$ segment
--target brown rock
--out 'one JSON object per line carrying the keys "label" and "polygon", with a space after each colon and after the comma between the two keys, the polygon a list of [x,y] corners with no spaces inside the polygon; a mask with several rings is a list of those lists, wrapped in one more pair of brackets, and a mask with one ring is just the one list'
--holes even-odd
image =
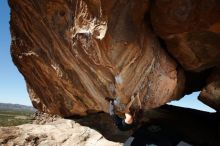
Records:
{"label": "brown rock", "polygon": [[217,65],[220,61],[220,8],[220,1],[218,0],[162,0],[158,0],[153,3],[152,9],[151,18],[154,29],[158,34],[166,43],[168,51],[173,55],[186,70],[196,71],[200,71]]}
{"label": "brown rock", "polygon": [[57,120],[61,118],[61,117],[57,115],[53,115],[45,113],[38,111],[36,111],[33,115],[33,120],[34,118],[33,124],[43,124],[52,122]]}
{"label": "brown rock", "polygon": [[213,108],[218,111],[220,111],[220,75],[219,77],[220,73],[220,69],[218,68],[219,69],[215,69],[212,74],[211,74],[207,80],[207,84],[206,85],[202,90],[199,96],[199,100],[200,100],[209,106]]}
{"label": "brown rock", "polygon": [[[33,105],[38,109],[45,112],[66,116],[75,115],[85,115],[92,112],[108,111],[108,103],[105,99],[106,95],[118,100],[118,107],[121,112],[130,99],[133,94],[139,92],[143,106],[146,109],[157,107],[171,100],[180,98],[184,87],[184,75],[180,68],[177,71],[177,65],[160,46],[149,25],[149,21],[144,19],[144,15],[148,15],[149,3],[145,0],[130,1],[126,0],[104,0],[100,1],[84,0],[68,1],[70,0],[58,0],[54,1],[44,0],[37,0],[33,1],[25,0],[21,1],[13,0],[9,0],[11,11],[11,28],[12,40],[11,51],[14,62],[25,78]],[[132,105],[135,108],[136,103]]]}

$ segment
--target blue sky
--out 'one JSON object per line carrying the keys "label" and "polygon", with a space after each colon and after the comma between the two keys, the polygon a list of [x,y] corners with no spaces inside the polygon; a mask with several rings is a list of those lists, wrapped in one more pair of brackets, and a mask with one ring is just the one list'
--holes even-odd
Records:
{"label": "blue sky", "polygon": [[215,112],[215,110],[204,104],[197,99],[198,96],[200,92],[195,92],[189,95],[184,96],[183,98],[178,101],[173,101],[167,104],[169,104],[174,105],[182,107],[187,107],[197,109],[204,111]]}
{"label": "blue sky", "polygon": [[[27,105],[31,105],[31,104],[27,91],[24,79],[22,75],[19,72],[13,63],[10,54],[10,37],[9,24],[10,10],[7,3],[7,0],[0,0],[0,70],[0,102],[5,103],[15,103]],[[205,105],[196,99],[199,94],[199,92],[194,92],[193,94],[186,96],[179,101],[174,101],[168,104],[171,104],[184,107],[188,107],[198,109],[200,110],[213,112],[214,110]]]}
{"label": "blue sky", "polygon": [[31,103],[27,92],[25,83],[22,75],[20,74],[15,66],[12,61],[10,54],[10,37],[9,24],[10,10],[8,6],[7,0],[0,0],[0,102],[5,103],[17,103],[27,105],[31,105]]}

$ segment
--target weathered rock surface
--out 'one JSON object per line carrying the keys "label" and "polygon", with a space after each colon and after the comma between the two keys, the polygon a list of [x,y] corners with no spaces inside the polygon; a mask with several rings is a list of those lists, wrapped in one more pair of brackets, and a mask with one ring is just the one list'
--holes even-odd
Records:
{"label": "weathered rock surface", "polygon": [[[185,95],[192,92],[202,90],[199,99],[208,105],[218,110],[220,109],[220,105],[219,82],[219,71],[215,71],[210,76],[207,70],[213,67],[219,67],[220,61],[220,0],[181,0],[177,1],[173,0],[159,0],[152,3],[151,16],[151,22],[153,27],[155,31],[162,39],[165,43],[168,51],[172,54],[185,70],[196,72],[199,73],[186,73]],[[207,79],[208,75],[210,77]],[[207,83],[204,82],[207,80]]]}
{"label": "weathered rock surface", "polygon": [[[219,145],[220,141],[219,137],[220,135],[220,116],[216,113],[211,113],[190,109],[166,105],[159,108],[149,110],[145,112],[143,117],[144,123],[136,129],[134,133],[129,132],[120,131],[113,125],[107,113],[97,113],[82,117],[73,117],[70,119],[63,119],[60,117],[56,117],[43,113],[37,114],[35,124],[29,124],[13,127],[0,127],[0,146],[12,146],[16,145],[21,146],[25,145],[29,146],[63,146],[67,145],[80,146],[100,146],[114,146],[123,145],[128,146],[132,141],[133,145],[155,144],[164,144],[176,145],[182,141],[186,142],[193,145],[203,145],[214,146]],[[92,127],[90,129],[86,126]]]}
{"label": "weathered rock surface", "polygon": [[58,120],[44,125],[32,124],[25,124],[20,126],[12,127],[1,127],[0,130],[0,145],[3,146],[15,146],[13,145],[21,146],[25,146],[23,145],[30,146],[75,146],[120,146],[123,144],[116,142],[112,142],[104,138],[101,134],[94,130],[90,128],[81,125],[71,120],[62,119],[58,119]]}
{"label": "weathered rock surface", "polygon": [[[109,115],[110,114],[104,113],[93,113],[95,114],[90,114],[86,116],[76,116],[68,117],[68,119],[80,124],[79,126],[85,126],[94,129],[99,132],[107,139],[111,141],[119,142],[123,142],[132,134],[132,130],[126,131],[121,131],[117,128],[115,124]],[[41,125],[49,123],[50,124],[54,122],[55,121],[62,119],[64,120],[63,118],[57,115],[53,115],[41,112],[39,112],[39,111],[35,113],[34,118],[33,124],[39,124]],[[77,127],[78,126],[74,127],[77,128]]]}
{"label": "weathered rock surface", "polygon": [[[184,84],[184,76],[181,68],[177,68],[177,63],[161,48],[159,43],[150,26],[149,13],[149,1],[143,0],[138,0],[134,1],[128,0],[102,0],[98,1],[88,0],[58,0],[54,1],[46,0],[36,0],[32,1],[26,0],[19,1],[15,0],[9,0],[11,11],[11,28],[12,40],[11,51],[14,62],[25,78],[33,105],[38,109],[45,112],[58,114],[63,116],[78,115],[85,115],[89,113],[102,111],[107,112],[108,107],[108,103],[104,98],[108,96],[118,100],[118,110],[122,112],[124,107],[129,101],[132,95],[139,92],[144,109],[154,108],[164,104],[169,101],[180,98],[183,92]],[[131,106],[135,108],[136,103]]]}
{"label": "weathered rock surface", "polygon": [[152,25],[155,31],[165,42],[168,50],[178,61],[186,70],[197,71],[201,71],[208,68],[219,65],[220,61],[220,11],[220,1],[218,0],[162,0],[158,0],[153,3],[152,8],[151,19]]}
{"label": "weathered rock surface", "polygon": [[[181,98],[183,95],[202,90],[199,99],[220,112],[220,73],[219,69],[220,59],[220,0],[214,0],[126,0],[58,0],[54,1],[48,0],[9,0],[11,11],[10,27],[12,36],[11,53],[14,62],[26,80],[28,91],[34,106],[41,111],[66,117],[74,115],[86,115],[85,119],[77,119],[80,124],[93,127],[99,131],[108,139],[122,140],[131,133],[120,133],[115,127],[107,114],[97,112],[108,112],[108,102],[104,97],[110,97],[117,100],[117,109],[119,113],[124,113],[123,109],[130,100],[130,96],[140,92],[141,102],[144,109],[143,120],[148,122],[159,123],[177,130],[184,135],[190,141],[196,140],[195,145],[219,145],[219,113],[214,114],[197,112],[190,110],[180,110],[169,106],[165,109],[149,110],[160,106],[170,101]],[[108,141],[95,131],[81,126],[72,121],[65,121],[61,119],[56,122],[45,125],[33,125],[19,126],[14,129],[4,128],[0,130],[5,140],[0,139],[2,144],[40,144],[53,145],[55,141],[64,145],[88,145],[92,144],[99,145],[121,145],[117,143],[113,143]],[[84,136],[82,140],[76,133],[82,132]],[[131,108],[137,108],[136,101]],[[12,129],[12,136],[6,134]],[[61,136],[55,133],[66,133]],[[81,127],[79,130],[74,125]],[[93,141],[88,137],[94,137]]]}
{"label": "weathered rock surface", "polygon": [[207,84],[206,85],[202,90],[199,96],[199,100],[203,101],[206,104],[218,111],[220,111],[220,69],[218,68],[214,70],[213,71],[212,73],[207,80]]}

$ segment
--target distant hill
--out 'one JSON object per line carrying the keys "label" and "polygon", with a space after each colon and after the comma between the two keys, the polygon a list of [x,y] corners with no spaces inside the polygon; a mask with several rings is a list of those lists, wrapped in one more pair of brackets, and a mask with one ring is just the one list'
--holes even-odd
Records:
{"label": "distant hill", "polygon": [[[18,104],[2,103],[0,103],[0,127],[3,126],[15,126],[24,124],[28,123],[32,123],[33,119],[33,114],[35,113],[36,109],[35,109],[31,106],[22,105]],[[0,144],[1,146],[1,142]]]}
{"label": "distant hill", "polygon": [[12,110],[21,111],[25,110],[32,111],[36,111],[36,109],[34,107],[30,106],[22,105],[18,104],[4,103],[0,103],[0,110]]}

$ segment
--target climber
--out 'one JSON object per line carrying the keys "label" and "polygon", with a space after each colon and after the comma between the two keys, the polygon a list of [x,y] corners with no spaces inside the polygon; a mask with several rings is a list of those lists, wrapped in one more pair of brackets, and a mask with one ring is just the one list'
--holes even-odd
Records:
{"label": "climber", "polygon": [[[128,104],[125,109],[125,119],[119,117],[119,116],[115,114],[114,107],[115,105],[114,100],[110,99],[110,100],[109,99],[108,97],[108,99],[110,102],[109,107],[109,113],[119,130],[124,131],[126,131],[132,129],[134,126],[134,122],[135,124],[134,119],[135,121],[134,116],[135,115],[131,113],[129,109],[132,104],[133,103],[135,99],[133,95],[131,99],[131,100]],[[140,108],[139,111],[141,110],[141,106],[139,101],[138,103]],[[138,96],[135,96],[139,99],[137,100],[140,101],[139,98],[139,93]]]}

